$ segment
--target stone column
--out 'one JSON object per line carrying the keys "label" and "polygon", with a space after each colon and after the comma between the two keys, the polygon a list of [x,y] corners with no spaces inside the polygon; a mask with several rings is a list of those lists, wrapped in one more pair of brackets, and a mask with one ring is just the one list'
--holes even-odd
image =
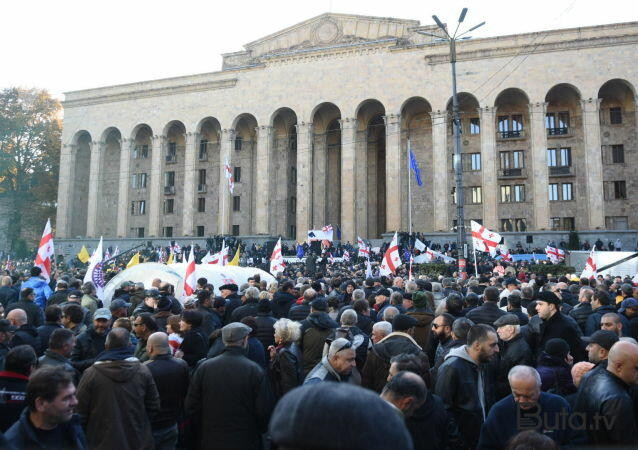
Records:
{"label": "stone column", "polygon": [[148,237],[156,237],[160,235],[159,222],[160,224],[160,218],[161,198],[164,184],[162,169],[163,165],[164,149],[166,145],[166,136],[160,135],[154,135],[152,141],[151,166],[151,170],[150,179],[146,182],[150,182],[149,203],[148,211],[149,213],[149,218]]}
{"label": "stone column", "polygon": [[483,223],[489,229],[494,230],[498,228],[497,219],[497,200],[498,196],[497,169],[496,146],[496,137],[495,122],[496,108],[491,106],[479,107],[480,121],[480,127],[482,183]]}
{"label": "stone column", "polygon": [[549,211],[548,182],[547,149],[547,131],[545,125],[545,121],[547,102],[533,102],[529,104],[530,122],[530,130],[531,170],[528,170],[528,178],[531,182],[533,189],[532,196],[534,220],[534,230],[549,229]]}
{"label": "stone column", "polygon": [[87,210],[87,237],[96,237],[97,229],[97,221],[99,197],[101,189],[101,180],[102,172],[101,167],[105,143],[97,141],[91,141],[91,148],[89,178],[89,188]]}
{"label": "stone column", "polygon": [[587,199],[589,218],[589,229],[592,230],[599,228],[604,229],[603,179],[601,150],[600,117],[599,113],[601,99],[597,98],[581,99],[583,118],[582,122],[585,154],[585,165],[587,185]]}
{"label": "stone column", "polygon": [[[391,114],[384,116],[386,130],[386,161],[385,165],[386,177],[386,228],[385,232],[398,231],[401,229],[401,209],[402,205],[401,188],[401,167],[402,163],[401,146],[401,129],[400,114]],[[409,172],[407,176],[412,176]]]}
{"label": "stone column", "polygon": [[352,243],[356,243],[356,204],[355,200],[357,187],[355,150],[357,130],[357,122],[356,118],[345,118],[340,120],[341,132],[341,223],[341,237],[344,242],[348,241]]}
{"label": "stone column", "polygon": [[70,237],[71,229],[69,220],[72,207],[72,194],[75,188],[74,183],[74,163],[78,146],[71,144],[63,144],[61,150],[59,174],[58,201],[56,224],[56,237],[65,238]]}
{"label": "stone column", "polygon": [[312,163],[313,145],[313,127],[312,123],[300,121],[296,126],[297,134],[297,194],[296,225],[297,241],[300,242],[307,240],[307,232],[310,228],[312,219],[313,171]]}
{"label": "stone column", "polygon": [[120,154],[118,202],[117,221],[117,237],[127,237],[127,221],[129,209],[129,202],[128,198],[130,181],[130,160],[131,146],[135,146],[135,140],[131,139],[121,138]]}
{"label": "stone column", "polygon": [[198,182],[198,171],[196,166],[197,156],[199,145],[200,133],[187,132],[185,136],[185,148],[184,177],[183,208],[182,206],[183,218],[182,236],[193,236],[194,220],[195,196],[196,190],[195,186]]}
{"label": "stone column", "polygon": [[[272,162],[271,154],[272,126],[260,126],[256,127],[257,137],[256,164],[256,177],[255,181],[256,185],[255,212],[255,230],[256,234],[264,234],[266,235],[271,233],[269,226],[271,213],[270,208],[270,196],[271,192],[270,185],[270,181]],[[288,211],[275,211],[275,214],[282,214],[286,215]]]}
{"label": "stone column", "polygon": [[442,231],[449,232],[450,228],[450,224],[448,220],[448,206],[450,202],[451,195],[448,188],[448,170],[447,131],[447,111],[438,110],[430,113],[432,121],[433,162],[432,171],[432,175],[434,182],[433,196],[434,214],[434,231]]}
{"label": "stone column", "polygon": [[231,207],[232,197],[229,188],[228,180],[226,177],[225,166],[226,162],[232,168],[232,151],[234,147],[235,129],[223,129],[221,133],[220,152],[219,202],[218,229],[220,234],[230,234],[231,230]]}

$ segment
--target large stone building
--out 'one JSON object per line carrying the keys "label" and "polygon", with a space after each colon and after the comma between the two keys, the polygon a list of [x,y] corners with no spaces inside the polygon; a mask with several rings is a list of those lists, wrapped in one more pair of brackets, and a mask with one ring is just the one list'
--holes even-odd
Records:
{"label": "large stone building", "polygon": [[[388,231],[408,230],[408,142],[420,165],[424,186],[413,186],[412,218],[415,231],[448,232],[455,224],[450,64],[447,45],[416,32],[435,32],[435,26],[422,26],[418,21],[326,13],[247,44],[242,51],[224,54],[222,71],[66,93],[57,224],[57,236],[161,237],[204,236],[221,233],[240,235],[281,235],[302,240],[307,230],[329,224],[340,227],[344,239],[375,238]],[[635,87],[638,83],[638,22],[468,40],[459,43],[457,68],[462,127],[462,157],[466,219],[480,220],[487,227],[504,231],[637,229],[638,221],[635,171],[638,167]],[[224,172],[225,161],[234,171],[235,189],[230,195]]]}

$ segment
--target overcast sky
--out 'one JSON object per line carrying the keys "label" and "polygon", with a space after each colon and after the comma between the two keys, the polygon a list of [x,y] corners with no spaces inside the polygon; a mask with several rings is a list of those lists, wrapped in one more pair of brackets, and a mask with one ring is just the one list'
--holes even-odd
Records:
{"label": "overcast sky", "polygon": [[15,86],[45,88],[62,100],[63,92],[110,85],[190,74],[216,71],[221,68],[221,53],[241,50],[244,44],[328,11],[355,14],[420,20],[422,24],[432,24],[431,15],[436,13],[444,22],[455,23],[462,6],[471,7],[465,22],[468,27],[486,19],[487,24],[472,36],[481,37],[638,20],[638,2],[634,0],[587,1],[583,0],[542,0],[528,1],[474,0],[437,2],[397,0],[243,0],[235,1],[171,0],[63,0],[59,1],[11,0],[0,2],[0,15],[3,19],[0,34],[2,62],[0,66],[0,88]]}

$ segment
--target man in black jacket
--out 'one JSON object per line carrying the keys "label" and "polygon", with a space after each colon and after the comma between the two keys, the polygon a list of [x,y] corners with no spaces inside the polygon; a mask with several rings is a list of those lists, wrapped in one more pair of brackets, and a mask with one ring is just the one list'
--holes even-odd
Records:
{"label": "man in black jacket", "polygon": [[325,342],[327,337],[331,335],[338,325],[335,321],[331,319],[327,313],[328,305],[326,299],[315,299],[311,305],[311,312],[307,319],[301,323],[301,337],[299,343],[303,357],[303,362],[304,376],[308,374],[322,359]]}
{"label": "man in black jacket", "polygon": [[241,297],[237,294],[238,290],[238,286],[234,283],[231,283],[220,286],[219,290],[220,290],[221,297],[225,299],[226,305],[224,315],[224,324],[227,324],[231,322],[231,317],[234,310],[242,305]]}
{"label": "man in black jacket", "polygon": [[213,302],[210,291],[205,290],[201,290],[197,292],[197,305],[195,310],[201,313],[202,319],[201,332],[207,339],[213,331],[221,327],[221,323],[218,323],[218,321],[213,310]]}
{"label": "man in black jacket", "polygon": [[32,288],[24,288],[20,294],[20,301],[13,303],[6,308],[5,314],[6,314],[15,309],[21,309],[27,313],[27,324],[36,328],[40,326],[44,323],[44,315],[42,309],[35,303],[36,293]]}
{"label": "man in black jacket", "polygon": [[19,345],[30,345],[34,350],[38,356],[42,354],[42,346],[35,327],[27,324],[27,315],[25,311],[21,309],[14,309],[6,315],[7,319],[17,328],[9,344],[10,347],[15,347]]}
{"label": "man in black jacket", "polygon": [[110,323],[111,314],[109,310],[105,308],[101,308],[95,311],[94,316],[93,325],[77,336],[76,345],[71,355],[72,364],[77,369],[82,372],[93,364],[100,353],[104,351],[106,338],[108,333]]}
{"label": "man in black jacket", "polygon": [[0,280],[1,287],[0,288],[0,304],[6,309],[9,304],[13,303],[18,301],[18,294],[12,287],[12,280],[10,276],[3,276]]}
{"label": "man in black jacket", "polygon": [[11,340],[13,334],[17,328],[11,324],[9,320],[4,319],[0,319],[0,371],[4,369],[4,359],[6,355],[10,349],[9,344]]}
{"label": "man in black jacket", "polygon": [[157,332],[150,335],[147,341],[147,353],[150,358],[145,364],[153,376],[160,398],[160,411],[151,418],[151,426],[156,449],[175,448],[178,437],[177,421],[181,416],[184,400],[188,390],[189,378],[189,371],[188,364],[183,360],[172,357],[167,335],[163,332]]}
{"label": "man in black jacket", "polygon": [[[611,313],[616,313],[617,311],[615,307],[612,303],[612,299],[608,293],[604,291],[595,291],[591,304],[593,312],[587,319],[585,330],[585,335],[590,335],[601,328],[601,319],[604,314]],[[629,324],[625,317],[620,317],[623,324],[623,328],[622,330],[624,335],[629,335]]]}
{"label": "man in black jacket", "polygon": [[50,335],[56,330],[64,327],[61,324],[62,309],[57,304],[48,306],[45,310],[45,323],[37,328],[37,331],[40,338],[41,347],[44,352],[48,347]]}
{"label": "man in black jacket", "polygon": [[257,450],[261,448],[261,434],[266,431],[268,421],[272,408],[272,404],[265,374],[259,365],[248,359],[245,354],[248,338],[251,328],[241,323],[231,323],[222,328],[222,339],[225,347],[221,355],[203,362],[197,369],[190,384],[185,404],[186,413],[199,423],[201,431],[200,436],[201,447],[206,448],[212,445],[219,448],[236,448]]}
{"label": "man in black jacket", "polygon": [[231,316],[231,322],[240,322],[245,317],[257,317],[257,306],[259,299],[259,289],[251,286],[252,287],[247,288],[244,294],[245,301],[243,305],[239,307],[234,310]]}
{"label": "man in black jacket", "polygon": [[502,316],[506,314],[506,312],[498,308],[499,292],[496,287],[487,287],[484,292],[484,302],[482,306],[473,309],[466,314],[466,317],[471,320],[476,324],[485,324],[493,327],[495,321]]}
{"label": "man in black jacket", "polygon": [[570,348],[570,352],[574,359],[574,362],[579,362],[585,360],[584,347],[575,326],[564,316],[559,312],[560,300],[553,292],[544,291],[539,293],[536,308],[539,317],[543,321],[540,326],[540,332],[538,336],[538,349],[543,349],[547,341],[554,338],[562,338],[567,342]]}
{"label": "man in black jacket", "polygon": [[66,302],[69,293],[68,286],[67,282],[63,280],[59,280],[56,285],[56,289],[54,293],[47,299],[47,306],[52,305],[60,305]]}
{"label": "man in black jacket", "polygon": [[287,281],[282,284],[281,289],[274,294],[273,299],[273,306],[272,304],[273,315],[278,319],[284,317],[288,317],[290,309],[295,303],[297,299],[295,292],[293,282]]}
{"label": "man in black jacket", "polygon": [[518,365],[533,366],[534,362],[533,355],[529,346],[520,333],[520,324],[517,316],[511,314],[507,314],[497,320],[494,324],[497,329],[497,333],[502,342],[501,348],[499,352],[500,357],[496,389],[497,401],[505,397],[510,394],[510,388],[508,380],[509,370]]}
{"label": "man in black jacket", "polygon": [[575,412],[585,415],[587,433],[590,445],[602,447],[638,447],[638,429],[636,405],[633,399],[632,391],[638,384],[638,346],[630,342],[622,341],[614,344],[609,353],[607,369],[582,381],[576,401]]}
{"label": "man in black jacket", "polygon": [[302,303],[294,305],[290,308],[288,316],[290,320],[298,321],[300,322],[306,319],[310,313],[310,304],[317,296],[316,292],[313,288],[309,288],[304,291]]}
{"label": "man in black jacket", "polygon": [[13,423],[17,421],[25,405],[26,399],[26,389],[29,375],[37,367],[37,361],[36,354],[30,346],[26,345],[19,345],[9,351],[5,358],[5,366],[4,371],[0,372],[0,432],[5,433]]}
{"label": "man in black jacket", "polygon": [[486,373],[482,369],[481,365],[487,362],[499,351],[497,334],[492,327],[484,324],[477,324],[470,329],[467,339],[467,345],[451,350],[446,357],[445,361],[439,369],[435,388],[435,392],[443,401],[447,409],[454,417],[458,425],[466,447],[474,448],[478,441],[481,427],[485,419],[491,400],[486,393],[486,388],[494,381],[486,378]]}
{"label": "man in black jacket", "polygon": [[76,343],[76,338],[71,330],[60,328],[53,332],[48,342],[48,347],[43,356],[38,359],[39,367],[48,366],[60,366],[69,371],[72,375],[76,385],[79,383],[80,373],[74,368],[69,359]]}
{"label": "man in black jacket", "polygon": [[591,302],[593,298],[594,291],[588,287],[582,287],[580,291],[578,299],[578,303],[571,310],[569,314],[578,324],[584,334],[586,330],[586,325],[588,317],[592,314],[592,309]]}

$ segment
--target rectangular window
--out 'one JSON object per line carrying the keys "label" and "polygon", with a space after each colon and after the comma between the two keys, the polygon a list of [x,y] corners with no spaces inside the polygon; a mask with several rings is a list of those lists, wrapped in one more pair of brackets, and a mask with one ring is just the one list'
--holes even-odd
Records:
{"label": "rectangular window", "polygon": [[523,126],[523,122],[522,115],[518,114],[514,114],[510,116],[498,116],[498,127],[499,137],[504,139],[507,138],[516,138],[522,136]]}
{"label": "rectangular window", "polygon": [[550,218],[550,226],[552,230],[559,230],[561,227],[561,221],[560,217],[554,217]]}
{"label": "rectangular window", "polygon": [[470,188],[471,192],[471,203],[476,204],[481,204],[482,202],[482,187],[472,187]]}
{"label": "rectangular window", "polygon": [[204,226],[197,226],[197,236],[199,237],[203,237],[205,234],[205,230]]}
{"label": "rectangular window", "polygon": [[515,185],[514,188],[514,202],[525,202],[525,185]]}
{"label": "rectangular window", "polygon": [[166,157],[166,162],[176,162],[177,147],[177,143],[175,142],[169,142]]}
{"label": "rectangular window", "polygon": [[134,147],[133,152],[133,159],[144,159],[148,158],[148,145],[138,145]]}
{"label": "rectangular window", "polygon": [[612,163],[617,164],[622,164],[625,162],[624,153],[624,146],[623,144],[619,144],[617,145],[612,145],[611,147],[612,159]]}
{"label": "rectangular window", "polygon": [[233,225],[232,228],[232,235],[235,236],[239,236],[240,234],[240,226],[238,225]]}
{"label": "rectangular window", "polygon": [[201,186],[205,186],[206,184],[206,169],[200,169],[198,173],[198,184]]}
{"label": "rectangular window", "polygon": [[549,200],[552,201],[558,201],[559,199],[558,188],[558,184],[556,183],[550,183],[549,186]]}
{"label": "rectangular window", "polygon": [[201,141],[200,139],[199,154],[199,158],[197,158],[201,161],[206,161],[208,158],[207,149],[208,145],[208,141],[203,139]]}
{"label": "rectangular window", "polygon": [[165,171],[165,187],[174,187],[175,183],[175,172],[171,171],[167,171],[166,173]]}
{"label": "rectangular window", "polygon": [[568,201],[573,200],[572,191],[572,183],[563,183],[562,186],[562,200],[564,201]]}
{"label": "rectangular window", "polygon": [[[143,159],[149,158],[148,157],[148,153],[149,155],[148,148],[149,150],[148,145],[142,145],[141,148],[140,158]],[[141,228],[143,235],[144,230],[145,229]]]}
{"label": "rectangular window", "polygon": [[523,151],[513,151],[512,154],[512,168],[523,168],[524,166],[524,155]]}
{"label": "rectangular window", "polygon": [[607,229],[620,230],[624,230],[628,229],[628,216],[607,216],[605,219],[605,225]]}
{"label": "rectangular window", "polygon": [[610,123],[613,124],[621,124],[622,122],[622,112],[620,107],[613,107],[609,109],[610,117]]}
{"label": "rectangular window", "polygon": [[297,171],[295,167],[291,167],[291,178],[290,176],[291,181],[291,185],[295,186],[297,183]]}
{"label": "rectangular window", "polygon": [[139,176],[139,188],[144,189],[147,187],[147,174],[145,173],[140,173]]}
{"label": "rectangular window", "polygon": [[137,174],[133,174],[131,177],[131,187],[132,189],[136,189],[138,188],[137,183],[138,179]]}
{"label": "rectangular window", "polygon": [[556,167],[558,162],[557,155],[558,155],[557,150],[556,148],[548,148],[547,153],[547,158],[548,166],[551,167]]}
{"label": "rectangular window", "polygon": [[457,196],[456,187],[452,187],[452,202],[453,204],[457,204]]}
{"label": "rectangular window", "polygon": [[501,202],[504,203],[508,203],[512,201],[511,188],[512,187],[508,185],[504,185],[500,187],[501,193]]}
{"label": "rectangular window", "polygon": [[481,153],[470,153],[468,154],[462,154],[462,167],[464,172],[475,171],[481,171]]}
{"label": "rectangular window", "polygon": [[144,227],[134,227],[130,229],[131,231],[131,237],[143,238],[144,236]]}
{"label": "rectangular window", "polygon": [[199,197],[198,200],[198,212],[205,212],[206,208],[205,206],[206,204],[206,199],[203,197]]}
{"label": "rectangular window", "polygon": [[506,170],[510,168],[511,166],[510,152],[501,152],[499,153],[500,159],[500,167],[502,170]]}
{"label": "rectangular window", "polygon": [[509,231],[513,231],[512,219],[501,219],[501,224],[500,231],[505,231],[505,232]]}
{"label": "rectangular window", "polygon": [[239,183],[241,180],[241,167],[237,166],[235,167],[234,168],[234,174],[233,172],[234,181],[235,183]]}
{"label": "rectangular window", "polygon": [[236,136],[235,140],[234,141],[234,150],[237,151],[241,150],[242,148],[243,140],[241,136]]}
{"label": "rectangular window", "polygon": [[471,156],[471,170],[474,171],[480,171],[481,169],[481,154],[479,153],[472,153]]}
{"label": "rectangular window", "polygon": [[290,200],[290,213],[294,214],[295,212],[296,214],[296,197],[291,197]]}
{"label": "rectangular window", "polygon": [[241,197],[239,196],[233,196],[233,211],[238,212],[240,211],[241,201]]}
{"label": "rectangular window", "polygon": [[572,217],[564,217],[563,220],[563,230],[568,231],[574,230],[575,228],[575,219]]}
{"label": "rectangular window", "polygon": [[571,160],[571,148],[560,148],[560,166],[567,167],[565,166],[570,166],[572,165]]}
{"label": "rectangular window", "polygon": [[471,118],[470,121],[470,133],[471,135],[475,135],[480,134],[480,119],[478,118]]}
{"label": "rectangular window", "polygon": [[134,201],[132,202],[131,203],[131,209],[130,211],[131,215],[136,215],[136,202]]}
{"label": "rectangular window", "polygon": [[626,191],[626,182],[623,180],[619,181],[614,181],[614,199],[625,199],[627,198]]}
{"label": "rectangular window", "polygon": [[172,214],[174,211],[174,199],[168,199],[164,200],[164,214]]}
{"label": "rectangular window", "polygon": [[569,112],[551,112],[546,114],[545,123],[546,128],[549,136],[565,135],[568,134],[569,128]]}
{"label": "rectangular window", "polygon": [[173,235],[173,227],[167,226],[168,227],[163,227],[163,236],[166,237],[172,237]]}

